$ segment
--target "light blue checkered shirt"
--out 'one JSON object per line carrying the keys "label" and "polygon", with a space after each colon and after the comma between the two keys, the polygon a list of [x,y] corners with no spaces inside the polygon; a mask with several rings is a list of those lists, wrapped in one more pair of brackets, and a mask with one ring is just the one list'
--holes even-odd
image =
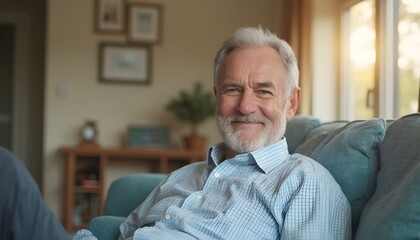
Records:
{"label": "light blue checkered shirt", "polygon": [[154,190],[144,203],[134,210],[120,227],[122,239],[146,240],[151,239],[231,239],[235,240],[278,239],[330,239],[334,240],[351,238],[351,216],[350,205],[338,185],[328,171],[314,160],[299,154],[290,155],[287,149],[286,138],[274,144],[245,154],[238,155],[228,160],[224,159],[226,147],[222,143],[210,149],[207,163],[202,162],[189,165],[175,171]]}

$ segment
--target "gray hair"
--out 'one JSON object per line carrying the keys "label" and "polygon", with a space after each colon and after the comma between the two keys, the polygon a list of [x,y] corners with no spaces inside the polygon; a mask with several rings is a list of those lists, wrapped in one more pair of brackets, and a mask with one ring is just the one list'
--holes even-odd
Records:
{"label": "gray hair", "polygon": [[267,46],[272,48],[278,52],[287,70],[288,76],[288,90],[286,87],[286,95],[289,96],[298,85],[299,72],[296,58],[290,45],[285,41],[279,38],[274,34],[267,30],[262,29],[259,25],[259,27],[243,27],[235,31],[234,35],[225,41],[215,57],[214,66],[214,85],[216,86],[220,67],[228,55],[235,49],[239,47],[262,46]]}

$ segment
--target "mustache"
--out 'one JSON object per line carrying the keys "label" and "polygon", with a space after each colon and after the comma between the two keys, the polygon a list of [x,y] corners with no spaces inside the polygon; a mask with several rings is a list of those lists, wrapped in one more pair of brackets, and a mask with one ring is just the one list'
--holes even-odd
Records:
{"label": "mustache", "polygon": [[229,124],[236,121],[241,122],[256,123],[260,123],[265,124],[265,123],[264,119],[257,117],[249,115],[240,115],[236,114],[238,115],[233,115],[228,117],[226,122]]}
{"label": "mustache", "polygon": [[259,123],[263,125],[264,127],[266,124],[265,119],[259,117],[248,115],[234,114],[224,118],[219,115],[217,117],[217,123],[219,131],[220,132],[222,136],[231,135],[233,135],[235,132],[238,133],[237,131],[241,131],[241,129],[238,129],[234,130],[232,124],[232,122],[242,122],[255,123]]}

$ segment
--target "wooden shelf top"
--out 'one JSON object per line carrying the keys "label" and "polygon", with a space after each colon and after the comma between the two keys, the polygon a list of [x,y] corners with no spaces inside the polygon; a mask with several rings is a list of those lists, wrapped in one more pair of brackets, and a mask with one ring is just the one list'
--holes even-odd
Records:
{"label": "wooden shelf top", "polygon": [[203,158],[205,155],[205,153],[201,151],[195,151],[183,149],[173,148],[125,148],[100,148],[78,147],[60,147],[60,152],[64,154],[71,154],[91,156],[99,156],[103,155],[109,157],[136,157],[140,156],[147,157],[156,157],[179,158]]}

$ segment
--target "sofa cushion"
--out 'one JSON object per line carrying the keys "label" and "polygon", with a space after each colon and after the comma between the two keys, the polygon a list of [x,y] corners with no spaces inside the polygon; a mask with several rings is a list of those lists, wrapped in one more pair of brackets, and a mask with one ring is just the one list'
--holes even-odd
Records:
{"label": "sofa cushion", "polygon": [[384,139],[379,146],[380,150],[380,157],[381,169],[378,174],[376,191],[365,207],[360,219],[360,226],[356,235],[356,239],[418,239],[420,235],[420,113],[405,116],[397,120],[389,126]]}
{"label": "sofa cushion", "polygon": [[285,135],[288,145],[288,149],[290,153],[293,153],[298,145],[298,144],[302,143],[309,133],[314,129],[320,126],[321,124],[320,120],[311,116],[297,115],[290,121],[287,124]]}
{"label": "sofa cushion", "polygon": [[379,159],[378,146],[379,142],[383,139],[385,132],[386,124],[384,119],[372,119],[365,121],[355,121],[347,123],[342,121],[327,123],[315,129],[309,134],[304,142],[297,147],[296,152],[306,155],[314,159],[327,168],[338,183],[349,201],[352,211],[352,219],[353,229],[357,228],[359,217],[366,203],[374,192]]}

